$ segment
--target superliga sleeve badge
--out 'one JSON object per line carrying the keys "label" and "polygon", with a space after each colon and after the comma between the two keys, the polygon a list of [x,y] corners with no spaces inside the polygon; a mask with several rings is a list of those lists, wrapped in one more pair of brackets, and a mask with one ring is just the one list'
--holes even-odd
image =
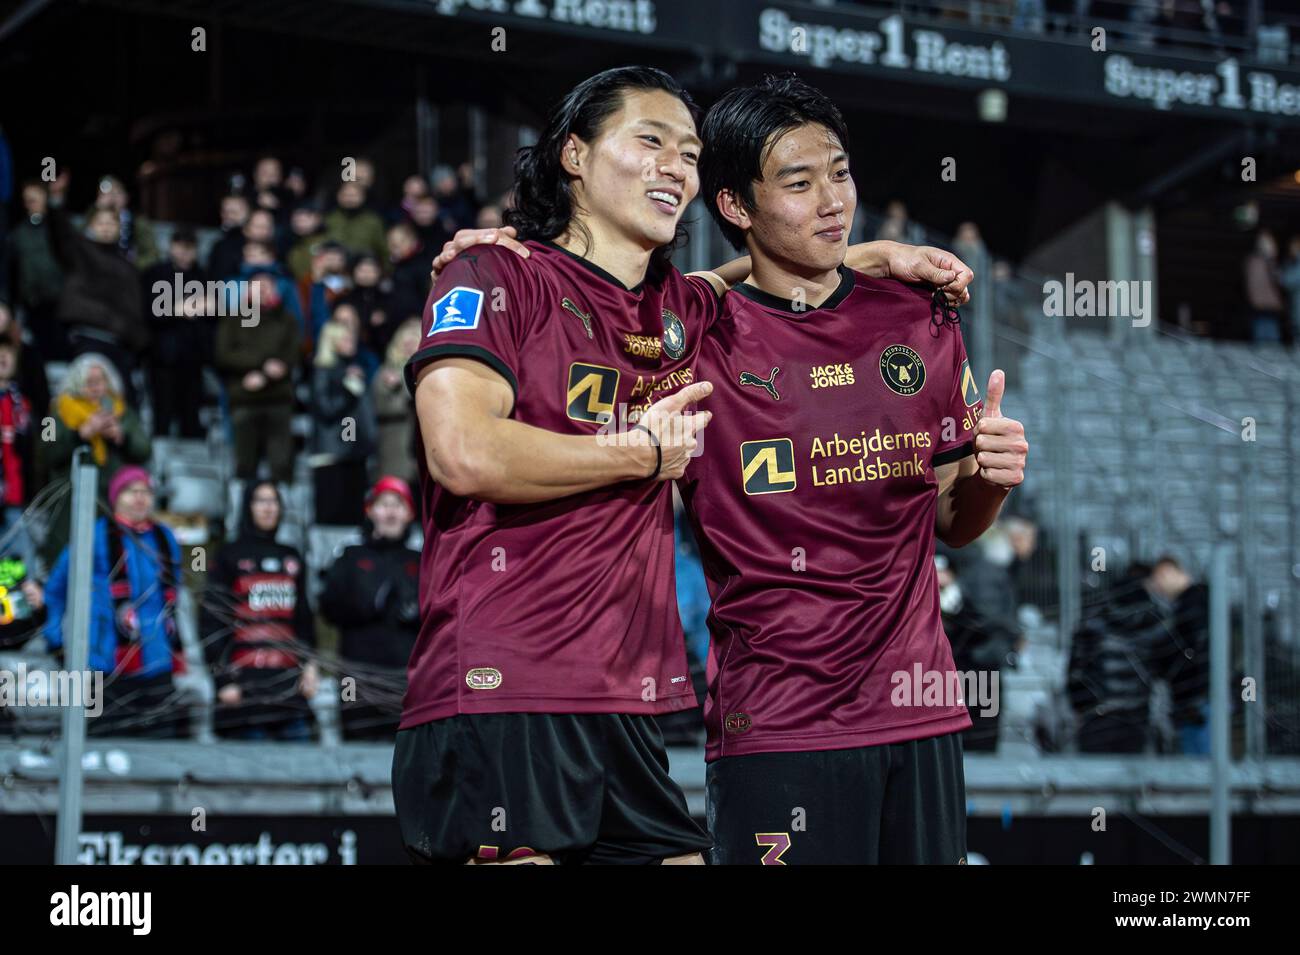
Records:
{"label": "superliga sleeve badge", "polygon": [[484,293],[480,290],[462,286],[457,286],[446,293],[432,305],[432,323],[426,338],[441,332],[477,329],[480,319]]}

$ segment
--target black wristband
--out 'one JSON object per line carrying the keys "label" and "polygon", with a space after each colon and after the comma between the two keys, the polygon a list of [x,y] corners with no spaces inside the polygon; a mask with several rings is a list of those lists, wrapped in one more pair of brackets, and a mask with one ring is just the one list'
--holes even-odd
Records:
{"label": "black wristband", "polygon": [[648,479],[653,480],[658,478],[662,467],[662,450],[658,438],[647,428],[642,424],[639,423],[633,426],[632,430],[640,429],[649,435],[653,443],[656,453],[656,465],[654,470]]}

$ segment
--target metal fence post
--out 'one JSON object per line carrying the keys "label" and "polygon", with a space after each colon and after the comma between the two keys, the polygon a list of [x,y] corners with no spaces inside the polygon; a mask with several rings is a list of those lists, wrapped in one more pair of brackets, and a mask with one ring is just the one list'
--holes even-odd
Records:
{"label": "metal fence post", "polygon": [[[88,447],[81,447],[74,454],[72,470],[72,504],[70,546],[70,567],[67,602],[69,608],[68,623],[64,635],[64,666],[70,674],[85,674],[87,670],[92,591],[93,544],[98,468],[87,460]],[[81,705],[73,707],[65,699],[62,715],[62,763],[59,781],[59,807],[56,831],[56,864],[75,865],[82,819],[82,758],[86,731],[84,707],[88,687],[83,686]]]}
{"label": "metal fence post", "polygon": [[1217,866],[1231,863],[1231,827],[1229,774],[1231,770],[1229,690],[1230,645],[1229,618],[1229,552],[1225,543],[1216,544],[1211,558],[1210,573],[1210,670],[1211,778],[1210,861]]}
{"label": "metal fence post", "polygon": [[1260,473],[1258,445],[1254,442],[1243,442],[1240,451],[1244,459],[1238,491],[1241,518],[1239,526],[1243,648],[1243,671],[1256,679],[1256,704],[1245,709],[1245,755],[1250,759],[1261,758],[1266,750],[1264,711],[1268,694],[1263,637],[1261,588],[1258,576],[1260,568],[1259,553],[1259,536],[1263,527],[1258,519],[1257,493]]}

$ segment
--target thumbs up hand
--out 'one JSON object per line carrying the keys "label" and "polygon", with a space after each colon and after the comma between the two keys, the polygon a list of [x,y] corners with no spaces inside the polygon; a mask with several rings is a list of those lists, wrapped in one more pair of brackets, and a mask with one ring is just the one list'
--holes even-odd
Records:
{"label": "thumbs up hand", "polygon": [[990,374],[982,416],[975,426],[974,448],[980,476],[991,484],[1009,489],[1023,482],[1028,448],[1021,422],[1002,416],[1000,407],[1005,389],[1005,374],[999,369]]}

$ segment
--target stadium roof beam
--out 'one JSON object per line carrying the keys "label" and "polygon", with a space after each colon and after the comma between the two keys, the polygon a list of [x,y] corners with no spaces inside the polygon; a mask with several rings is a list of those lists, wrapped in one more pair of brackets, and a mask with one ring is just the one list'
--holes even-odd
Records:
{"label": "stadium roof beam", "polygon": [[1134,197],[1136,204],[1144,204],[1160,197],[1183,182],[1231,155],[1248,155],[1251,148],[1259,140],[1253,129],[1241,129],[1213,141],[1191,155],[1184,161],[1161,173],[1136,191]]}

